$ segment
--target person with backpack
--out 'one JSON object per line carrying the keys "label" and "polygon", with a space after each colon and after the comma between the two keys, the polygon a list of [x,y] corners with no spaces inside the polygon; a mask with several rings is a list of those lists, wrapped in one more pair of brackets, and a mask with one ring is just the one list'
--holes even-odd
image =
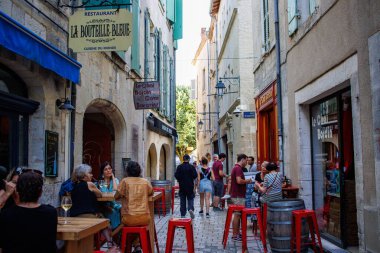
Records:
{"label": "person with backpack", "polygon": [[201,161],[202,165],[202,166],[198,171],[199,190],[200,196],[200,203],[201,209],[199,213],[201,215],[205,212],[203,211],[204,203],[206,206],[206,218],[210,218],[209,212],[210,204],[210,200],[212,189],[212,181],[210,180],[215,180],[215,178],[213,172],[208,166],[208,161],[206,157],[203,157]]}

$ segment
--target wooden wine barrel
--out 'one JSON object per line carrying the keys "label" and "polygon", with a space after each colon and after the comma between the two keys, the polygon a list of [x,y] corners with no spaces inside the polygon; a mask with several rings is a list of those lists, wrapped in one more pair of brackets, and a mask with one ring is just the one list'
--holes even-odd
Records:
{"label": "wooden wine barrel", "polygon": [[[166,212],[167,214],[170,213],[171,207],[171,194],[172,182],[169,180],[152,180],[151,183],[153,187],[165,188],[165,196],[166,208]],[[155,209],[155,213],[163,212],[160,209],[156,208]]]}
{"label": "wooden wine barrel", "polygon": [[[271,248],[272,253],[281,253],[290,252],[290,244],[292,228],[292,211],[297,210],[301,210],[305,209],[305,205],[303,199],[286,199],[282,200],[279,200],[268,202],[267,231],[268,239]],[[302,240],[304,243],[306,239],[307,241],[309,230],[306,221],[302,221]],[[302,246],[301,252],[307,252],[307,246]]]}

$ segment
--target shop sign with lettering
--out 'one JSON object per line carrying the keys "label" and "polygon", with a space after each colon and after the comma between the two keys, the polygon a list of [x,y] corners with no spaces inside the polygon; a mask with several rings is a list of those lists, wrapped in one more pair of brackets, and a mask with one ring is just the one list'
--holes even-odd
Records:
{"label": "shop sign with lettering", "polygon": [[135,82],[134,85],[134,89],[133,93],[135,109],[137,110],[142,109],[152,109],[159,108],[160,106],[160,86],[159,82],[155,81],[151,82]]}
{"label": "shop sign with lettering", "polygon": [[259,98],[259,104],[258,109],[260,109],[270,103],[273,102],[273,86],[271,86],[268,90],[263,93]]}
{"label": "shop sign with lettering", "polygon": [[127,9],[111,10],[83,10],[77,11],[69,18],[69,47],[75,52],[109,51],[127,51],[132,44],[132,15]]}

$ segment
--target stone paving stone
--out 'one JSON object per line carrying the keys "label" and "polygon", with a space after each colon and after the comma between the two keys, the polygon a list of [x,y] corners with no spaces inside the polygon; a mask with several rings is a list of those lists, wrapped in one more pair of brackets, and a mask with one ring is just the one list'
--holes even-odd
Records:
{"label": "stone paving stone", "polygon": [[[226,249],[223,250],[222,239],[227,211],[217,212],[210,211],[210,218],[206,218],[205,214],[200,216],[198,213],[200,209],[199,196],[196,196],[194,201],[195,209],[195,218],[193,221],[193,227],[195,251],[197,253],[218,253],[223,252],[227,253],[242,252],[241,243],[232,241],[230,232]],[[175,204],[174,215],[168,214],[164,217],[155,216],[156,230],[159,243],[160,252],[165,252],[166,241],[167,237],[168,220],[173,217],[180,218],[179,203],[179,198],[175,198]],[[187,249],[185,231],[185,229],[176,229],[173,247]],[[248,238],[248,249],[249,253],[258,253],[264,252],[260,241],[257,237],[253,238]],[[252,230],[250,224],[248,227],[248,236],[252,236]],[[173,250],[173,252],[186,252],[186,250],[184,251]],[[189,219],[189,214],[186,215]]]}

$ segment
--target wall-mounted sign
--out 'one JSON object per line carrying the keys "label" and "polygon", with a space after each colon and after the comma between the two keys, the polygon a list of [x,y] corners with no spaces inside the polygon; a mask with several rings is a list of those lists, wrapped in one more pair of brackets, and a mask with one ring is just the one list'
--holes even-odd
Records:
{"label": "wall-mounted sign", "polygon": [[57,177],[58,175],[58,137],[59,137],[58,133],[45,130],[45,176],[48,177]]}
{"label": "wall-mounted sign", "polygon": [[135,109],[137,110],[140,109],[152,109],[159,108],[160,106],[160,86],[159,82],[155,81],[151,81],[153,82],[135,82],[134,85],[134,89],[133,93]]}
{"label": "wall-mounted sign", "polygon": [[243,118],[255,118],[255,112],[253,111],[246,111],[248,112],[243,112]]}
{"label": "wall-mounted sign", "polygon": [[124,9],[115,10],[111,9],[112,10],[83,10],[77,11],[69,18],[69,47],[75,52],[109,51],[127,51],[132,43],[132,15],[128,10]]}

